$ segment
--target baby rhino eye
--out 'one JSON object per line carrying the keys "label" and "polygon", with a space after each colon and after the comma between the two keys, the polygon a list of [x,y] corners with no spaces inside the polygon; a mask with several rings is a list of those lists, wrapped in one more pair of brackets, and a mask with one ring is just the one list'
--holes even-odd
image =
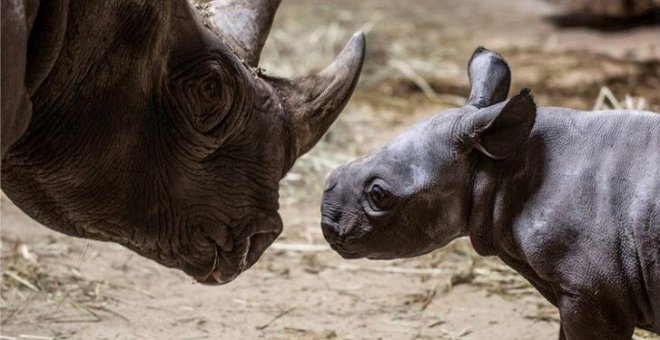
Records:
{"label": "baby rhino eye", "polygon": [[381,200],[383,200],[385,196],[385,193],[382,188],[378,185],[374,185],[371,189],[370,194],[373,201],[377,203],[381,202]]}
{"label": "baby rhino eye", "polygon": [[393,200],[390,193],[378,184],[373,184],[368,191],[368,196],[369,202],[371,206],[374,210],[380,211],[390,209],[393,204]]}

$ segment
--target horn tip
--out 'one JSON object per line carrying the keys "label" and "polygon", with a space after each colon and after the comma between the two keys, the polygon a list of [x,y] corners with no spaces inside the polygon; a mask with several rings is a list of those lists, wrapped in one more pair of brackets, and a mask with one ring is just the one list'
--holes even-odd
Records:
{"label": "horn tip", "polygon": [[350,51],[350,54],[354,56],[356,60],[359,60],[360,65],[363,61],[366,48],[366,36],[364,32],[360,31],[355,32],[347,44],[344,50]]}
{"label": "horn tip", "polygon": [[344,70],[341,72],[345,72],[356,69],[358,74],[364,61],[366,48],[366,35],[360,31],[354,34],[335,59],[333,63],[327,66],[320,74],[330,74],[334,75],[338,70]]}
{"label": "horn tip", "polygon": [[351,42],[357,45],[362,47],[363,50],[366,46],[366,36],[364,32],[363,31],[359,31],[355,33],[354,33],[351,39]]}
{"label": "horn tip", "polygon": [[353,34],[353,38],[356,38],[365,39],[365,33],[362,31],[358,31]]}
{"label": "horn tip", "polygon": [[362,58],[366,49],[366,36],[364,32],[360,31],[353,34],[353,35],[344,48],[344,51],[349,51],[353,54],[359,54]]}

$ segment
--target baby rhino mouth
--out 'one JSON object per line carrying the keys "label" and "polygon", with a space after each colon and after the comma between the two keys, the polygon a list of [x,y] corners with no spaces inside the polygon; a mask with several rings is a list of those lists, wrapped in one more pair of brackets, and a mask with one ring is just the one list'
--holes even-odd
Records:
{"label": "baby rhino mouth", "polygon": [[322,231],[324,237],[332,249],[345,259],[355,259],[367,257],[369,254],[364,248],[361,235],[357,235],[349,231],[355,228],[341,226],[340,224],[327,217],[327,214],[323,216],[321,223]]}
{"label": "baby rhino mouth", "polygon": [[206,275],[194,277],[198,282],[208,285],[220,285],[228,283],[235,279],[240,274],[254,265],[264,252],[282,232],[282,222],[280,217],[277,215],[253,218],[250,222],[246,223],[239,234],[234,236],[234,241],[231,240],[222,244],[215,244],[215,251],[213,263],[209,272]]}

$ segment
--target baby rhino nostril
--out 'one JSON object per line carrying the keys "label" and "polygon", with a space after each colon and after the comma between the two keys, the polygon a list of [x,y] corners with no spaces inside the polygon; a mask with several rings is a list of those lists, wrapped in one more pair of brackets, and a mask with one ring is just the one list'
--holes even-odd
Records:
{"label": "baby rhino nostril", "polygon": [[338,242],[340,238],[336,228],[336,224],[330,221],[328,221],[324,219],[321,224],[323,235],[327,242],[332,243]]}
{"label": "baby rhino nostril", "polygon": [[326,182],[326,184],[324,190],[326,193],[332,190],[337,186],[337,182],[336,178],[330,177]]}
{"label": "baby rhino nostril", "polygon": [[325,186],[324,191],[327,192],[332,190],[337,186],[340,175],[340,173],[343,168],[344,167],[340,167],[332,171],[327,180]]}

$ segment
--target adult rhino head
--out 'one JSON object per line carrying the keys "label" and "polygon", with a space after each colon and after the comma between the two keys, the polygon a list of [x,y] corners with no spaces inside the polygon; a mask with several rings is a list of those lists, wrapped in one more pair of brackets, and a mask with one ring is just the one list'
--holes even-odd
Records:
{"label": "adult rhino head", "polygon": [[[283,79],[264,75],[257,68],[261,51],[280,0],[223,0],[210,3],[209,23],[204,24],[196,9],[186,0],[160,1],[50,1],[24,12],[38,13],[34,19],[19,17],[29,27],[24,84],[3,79],[3,95],[13,93],[9,84],[28,93],[29,103],[10,113],[3,108],[3,135],[6,119],[30,121],[26,131],[17,135],[7,150],[3,147],[2,188],[17,206],[42,224],[68,235],[117,242],[166,266],[180,269],[203,283],[226,283],[254,264],[283,228],[278,212],[278,183],[300,155],[308,151],[321,137],[342,110],[356,85],[363,59],[366,40],[361,32],[354,36],[332,64],[316,75],[294,79]],[[3,54],[7,46],[20,46],[21,32],[7,38],[3,30]],[[6,15],[19,12],[3,11],[3,23]]]}

